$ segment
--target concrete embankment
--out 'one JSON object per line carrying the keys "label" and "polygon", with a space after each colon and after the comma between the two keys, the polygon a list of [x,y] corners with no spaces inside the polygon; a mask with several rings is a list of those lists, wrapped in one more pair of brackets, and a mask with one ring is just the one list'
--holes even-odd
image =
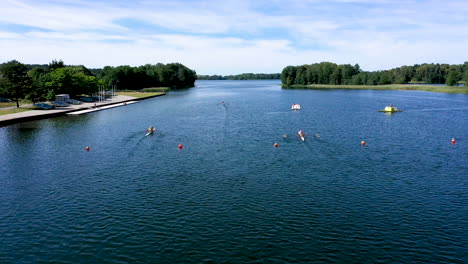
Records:
{"label": "concrete embankment", "polygon": [[100,102],[85,103],[78,105],[70,105],[67,107],[62,107],[51,110],[34,110],[16,113],[5,115],[0,116],[0,127],[17,123],[25,122],[49,118],[60,116],[74,112],[87,110],[91,110],[87,112],[93,112],[99,110],[104,110],[109,108],[126,105],[132,102],[143,100],[155,97],[165,95],[163,94],[139,98],[129,96],[121,95],[116,96],[111,99],[113,100],[108,100]]}

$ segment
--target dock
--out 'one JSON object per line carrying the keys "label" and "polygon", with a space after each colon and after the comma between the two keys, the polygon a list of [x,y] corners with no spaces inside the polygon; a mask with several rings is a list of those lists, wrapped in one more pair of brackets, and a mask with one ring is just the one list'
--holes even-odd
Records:
{"label": "dock", "polygon": [[89,102],[85,102],[81,104],[77,105],[70,105],[67,107],[58,107],[54,109],[48,110],[33,110],[22,112],[5,115],[0,115],[0,127],[1,127],[13,124],[49,118],[65,115],[71,115],[69,116],[84,114],[107,109],[115,107],[123,106],[135,103],[144,100],[164,95],[166,94],[159,94],[154,96],[142,97],[141,98],[122,95],[115,96],[112,100],[108,100],[94,103]]}
{"label": "dock", "polygon": [[109,105],[93,107],[93,108],[77,111],[72,112],[68,112],[67,115],[80,115],[82,114],[94,112],[111,108],[128,105],[129,104],[137,103],[139,101],[129,101],[127,102],[121,103]]}

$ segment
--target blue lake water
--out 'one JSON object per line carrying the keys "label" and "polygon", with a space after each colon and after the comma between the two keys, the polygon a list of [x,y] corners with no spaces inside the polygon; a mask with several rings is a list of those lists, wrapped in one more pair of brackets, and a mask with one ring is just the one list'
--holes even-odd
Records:
{"label": "blue lake water", "polygon": [[[391,263],[465,263],[467,250],[468,180],[468,95],[405,91],[341,90],[282,90],[278,81],[198,81],[196,88],[174,92],[138,103],[80,116],[69,116],[0,127],[0,263],[56,262],[61,263]],[[389,115],[376,112],[391,103],[405,111]],[[145,138],[145,130],[152,124],[159,131]],[[304,143],[295,134],[300,128],[308,135]],[[294,112],[289,109],[293,103],[301,104],[302,110]],[[454,136],[456,144],[449,142]]]}

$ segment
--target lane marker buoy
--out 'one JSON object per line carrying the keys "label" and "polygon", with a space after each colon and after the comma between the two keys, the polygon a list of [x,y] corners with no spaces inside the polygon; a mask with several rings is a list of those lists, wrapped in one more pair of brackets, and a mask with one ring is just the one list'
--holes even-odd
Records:
{"label": "lane marker buoy", "polygon": [[451,141],[452,144],[455,144],[456,142],[455,138],[452,138]]}
{"label": "lane marker buoy", "polygon": [[278,147],[278,143],[274,143],[274,147],[277,148]]}
{"label": "lane marker buoy", "polygon": [[178,146],[179,149],[182,149],[183,147],[182,143],[181,145],[180,143]]}
{"label": "lane marker buoy", "polygon": [[90,151],[90,147],[88,145],[85,149],[86,151]]}
{"label": "lane marker buoy", "polygon": [[364,146],[366,145],[366,142],[365,141],[361,141],[361,145]]}

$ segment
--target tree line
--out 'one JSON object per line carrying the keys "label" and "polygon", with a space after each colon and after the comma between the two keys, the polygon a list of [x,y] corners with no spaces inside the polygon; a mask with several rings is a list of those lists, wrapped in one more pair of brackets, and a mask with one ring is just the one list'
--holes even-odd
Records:
{"label": "tree line", "polygon": [[273,73],[269,74],[263,73],[256,74],[252,73],[242,73],[244,74],[232,75],[228,75],[224,76],[220,75],[197,75],[197,79],[200,80],[264,80],[281,79],[281,74],[279,73]]}
{"label": "tree line", "polygon": [[115,67],[107,66],[103,68],[99,75],[99,78],[105,86],[109,86],[116,85],[120,89],[137,90],[148,87],[168,87],[177,89],[193,87],[196,79],[196,72],[179,63],[175,63],[165,64],[159,63],[155,65],[148,64],[137,67],[132,67],[127,65]]}
{"label": "tree line", "polygon": [[54,99],[56,94],[69,94],[72,98],[81,95],[91,95],[99,90],[100,86],[108,87],[115,86],[119,90],[138,90],[148,87],[169,87],[175,89],[193,87],[196,79],[196,72],[179,63],[163,64],[159,63],[155,65],[147,64],[139,67],[123,66],[113,67],[107,66],[102,69],[89,69],[81,65],[76,66],[70,65],[66,65],[61,61],[53,61],[47,65],[27,65],[14,60],[0,64],[0,97],[10,99],[16,102],[18,108],[20,99],[27,99],[35,102],[47,100],[50,101]]}
{"label": "tree line", "polygon": [[460,65],[438,64],[416,64],[412,66],[404,66],[388,70],[370,72],[361,70],[358,64],[353,65],[347,64],[338,65],[330,62],[323,62],[308,65],[292,66],[288,66],[283,69],[281,75],[281,81],[284,86],[318,84],[345,85],[375,85],[398,84],[415,83],[438,84],[445,84],[451,86],[457,85],[460,81],[468,85],[468,61]]}

